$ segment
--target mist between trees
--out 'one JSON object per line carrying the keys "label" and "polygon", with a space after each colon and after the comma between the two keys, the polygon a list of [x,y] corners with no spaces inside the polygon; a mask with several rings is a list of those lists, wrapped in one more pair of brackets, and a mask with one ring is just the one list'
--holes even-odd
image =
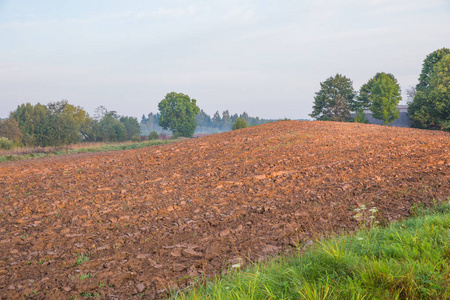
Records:
{"label": "mist between trees", "polygon": [[[194,134],[217,133],[234,129],[263,124],[274,120],[251,117],[245,112],[240,115],[231,113],[227,110],[223,111],[221,116],[218,111],[211,117],[197,106],[195,99],[181,93],[170,92],[158,105],[159,112],[143,115],[140,122],[135,117],[121,116],[115,111],[109,111],[103,106],[97,107],[93,118],[81,107],[69,104],[67,99],[45,105],[39,103],[35,105],[28,103],[18,106],[6,120],[0,120],[0,149],[9,149],[22,146],[58,146],[82,142],[120,142],[128,140],[139,141],[146,138],[154,139],[163,135],[169,135],[190,137]],[[344,75],[337,74],[320,83],[321,88],[315,95],[313,110],[310,116],[318,120],[368,123],[364,115],[370,110],[374,118],[382,120],[386,126],[399,117],[398,104],[401,99],[400,87],[393,74],[379,72],[360,88],[359,92],[354,91],[352,81]],[[431,53],[424,59],[418,85],[407,90],[408,98],[408,113],[414,127],[450,131],[450,49],[442,48]]]}
{"label": "mist between trees", "polygon": [[[16,110],[12,111],[8,119],[0,120],[0,149],[9,149],[22,146],[33,147],[60,146],[83,142],[120,142],[132,140],[137,141],[148,139],[152,139],[171,136],[173,132],[160,126],[161,113],[150,113],[147,116],[143,115],[140,122],[134,117],[120,115],[115,111],[110,111],[104,106],[97,107],[92,118],[82,107],[72,105],[66,99],[44,105],[39,103],[35,105],[28,103],[18,106]],[[224,132],[232,129],[232,125],[237,119],[241,118],[247,122],[248,126],[255,126],[276,120],[263,119],[256,117],[251,117],[246,113],[232,115],[226,110],[220,115],[218,111],[211,117],[202,110],[194,117],[197,123],[195,133],[199,134]]]}
{"label": "mist between trees", "polygon": [[[199,113],[194,117],[198,125],[194,132],[197,134],[218,133],[232,130],[232,125],[240,118],[244,119],[247,122],[248,126],[254,126],[276,121],[275,119],[264,119],[257,117],[251,117],[245,112],[239,115],[236,113],[231,115],[228,110],[223,111],[221,116],[217,110],[212,117],[206,113],[201,109]],[[150,134],[153,131],[168,135],[172,134],[172,132],[164,129],[159,125],[160,113],[152,113],[152,112],[147,115],[143,115],[140,122],[141,130],[141,134],[145,136]]]}

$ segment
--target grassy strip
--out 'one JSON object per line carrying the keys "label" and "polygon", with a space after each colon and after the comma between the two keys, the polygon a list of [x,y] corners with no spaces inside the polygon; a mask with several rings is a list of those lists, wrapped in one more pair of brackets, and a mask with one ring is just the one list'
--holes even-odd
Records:
{"label": "grassy strip", "polygon": [[124,150],[135,149],[175,142],[179,140],[155,140],[153,141],[149,141],[129,143],[106,144],[102,144],[90,147],[80,147],[78,146],[72,149],[70,148],[59,150],[51,151],[43,153],[12,154],[4,155],[0,156],[0,162],[13,161],[18,160],[38,158],[51,156],[71,154],[80,153],[99,152],[112,151]]}
{"label": "grassy strip", "polygon": [[253,265],[246,270],[231,271],[226,275],[186,293],[179,292],[173,295],[173,299],[450,299],[450,202],[445,205],[426,212],[417,217],[393,224],[385,228],[375,227],[370,230],[362,230],[352,235],[334,237],[316,242],[304,253],[276,258],[269,262]]}

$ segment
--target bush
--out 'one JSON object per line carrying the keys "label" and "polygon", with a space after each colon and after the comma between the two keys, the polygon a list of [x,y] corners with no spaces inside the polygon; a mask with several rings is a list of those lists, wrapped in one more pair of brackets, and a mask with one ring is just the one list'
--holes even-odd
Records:
{"label": "bush", "polygon": [[232,128],[232,130],[234,130],[248,127],[247,123],[243,118],[239,118],[233,123]]}
{"label": "bush", "polygon": [[151,131],[149,135],[149,139],[152,140],[158,139],[159,137],[158,133],[155,131]]}
{"label": "bush", "polygon": [[5,137],[0,137],[0,149],[8,150],[13,148],[14,147],[14,143],[7,138]]}
{"label": "bush", "polygon": [[361,109],[359,109],[356,113],[355,115],[354,122],[358,123],[362,123],[367,124],[369,123],[367,119],[366,118],[364,111]]}
{"label": "bush", "polygon": [[141,140],[140,136],[139,135],[135,135],[132,137],[132,141],[135,142],[140,142]]}

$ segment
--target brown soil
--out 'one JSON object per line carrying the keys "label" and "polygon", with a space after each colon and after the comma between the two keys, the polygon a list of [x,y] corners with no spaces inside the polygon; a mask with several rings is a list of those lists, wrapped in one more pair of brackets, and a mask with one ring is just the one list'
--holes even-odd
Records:
{"label": "brown soil", "polygon": [[308,122],[284,121],[167,145],[124,151],[74,155],[0,164],[0,295],[4,298],[66,299],[72,296],[93,296],[98,294],[107,299],[150,298],[166,296],[165,287],[184,288],[204,273],[208,276],[242,260],[256,260],[301,245],[329,231],[351,230],[358,226],[352,210],[362,204],[381,210],[379,220],[389,221],[409,216],[413,203],[431,204],[432,199],[445,200],[450,196],[450,137],[449,133],[370,125],[323,122]]}

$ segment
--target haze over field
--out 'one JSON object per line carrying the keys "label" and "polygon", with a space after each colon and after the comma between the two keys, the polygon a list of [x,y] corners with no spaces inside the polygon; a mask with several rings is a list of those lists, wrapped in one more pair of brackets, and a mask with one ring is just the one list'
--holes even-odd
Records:
{"label": "haze over field", "polygon": [[450,2],[446,0],[381,0],[361,1],[355,0],[249,1],[94,1],[16,1],[0,0],[0,105],[0,118],[4,118],[19,105],[26,102],[45,103],[66,99],[93,114],[95,108],[103,105],[122,114],[139,117],[157,109],[157,103],[170,91],[182,92],[197,100],[198,106],[209,114],[227,109],[239,113],[246,111],[251,115],[263,118],[307,118],[312,109],[314,93],[319,90],[321,81],[339,72],[352,79],[356,90],[377,72],[388,72],[395,75],[403,90],[417,82],[423,60],[431,52],[450,45]]}

